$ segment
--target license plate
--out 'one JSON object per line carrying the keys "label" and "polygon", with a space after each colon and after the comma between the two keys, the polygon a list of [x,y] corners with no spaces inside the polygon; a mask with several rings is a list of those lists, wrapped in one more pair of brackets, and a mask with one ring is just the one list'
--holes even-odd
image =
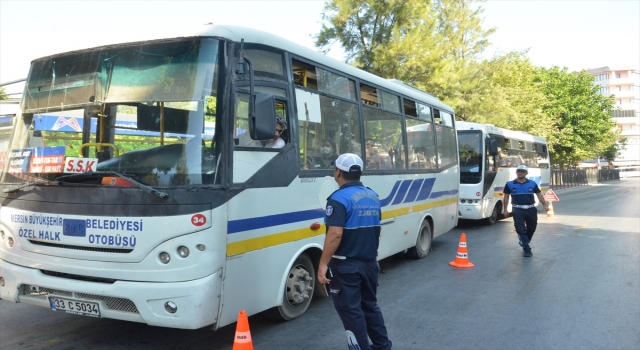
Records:
{"label": "license plate", "polygon": [[87,316],[92,317],[101,318],[100,314],[99,303],[91,302],[69,299],[52,296],[48,297],[51,307],[51,309],[55,311],[63,311],[67,313]]}

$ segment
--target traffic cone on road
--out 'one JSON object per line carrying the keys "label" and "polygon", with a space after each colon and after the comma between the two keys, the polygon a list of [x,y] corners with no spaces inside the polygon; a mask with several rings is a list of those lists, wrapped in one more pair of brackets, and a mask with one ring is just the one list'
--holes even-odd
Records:
{"label": "traffic cone on road", "polygon": [[550,218],[554,217],[554,212],[552,202],[553,204],[553,201],[549,201],[549,205],[547,213],[547,217]]}
{"label": "traffic cone on road", "polygon": [[455,261],[450,262],[449,265],[456,267],[465,268],[475,267],[468,259],[468,255],[466,241],[466,237],[465,233],[462,233],[461,236],[457,253]]}
{"label": "traffic cone on road", "polygon": [[239,314],[236,329],[234,344],[232,350],[253,350],[252,338],[250,333],[247,314],[244,310],[241,310]]}

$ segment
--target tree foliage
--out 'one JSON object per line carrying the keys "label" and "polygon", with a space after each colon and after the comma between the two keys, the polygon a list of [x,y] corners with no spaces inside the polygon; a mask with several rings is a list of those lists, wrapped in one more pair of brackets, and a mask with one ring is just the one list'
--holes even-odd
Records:
{"label": "tree foliage", "polygon": [[567,72],[566,68],[553,67],[549,69],[539,68],[536,75],[536,82],[545,96],[546,101],[543,106],[543,112],[554,119],[557,133],[557,141],[553,146],[554,162],[558,164],[575,164],[584,159],[589,159],[599,156],[610,148],[614,146],[619,137],[615,133],[613,129],[616,124],[611,120],[610,115],[614,108],[614,99],[598,94],[598,88],[593,83],[593,77],[585,72]]}
{"label": "tree foliage", "polygon": [[484,59],[482,54],[490,46],[489,37],[495,30],[482,28],[482,1],[468,0],[333,0],[326,3],[322,16],[324,23],[315,40],[315,46],[325,53],[338,42],[344,51],[347,63],[382,77],[399,79],[437,96],[441,100],[454,108],[457,119],[491,124],[513,130],[521,130],[547,139],[555,163],[562,164],[576,164],[580,160],[617,152],[616,143],[620,138],[612,129],[614,124],[608,116],[613,107],[612,99],[597,94],[592,77],[585,73],[571,73],[556,67],[549,69],[533,66],[528,60],[526,51],[498,54],[489,59]]}

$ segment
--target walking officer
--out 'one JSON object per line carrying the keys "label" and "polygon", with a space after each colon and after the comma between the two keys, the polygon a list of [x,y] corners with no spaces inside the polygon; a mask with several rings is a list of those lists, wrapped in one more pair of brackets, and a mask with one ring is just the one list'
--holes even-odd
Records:
{"label": "walking officer", "polygon": [[515,229],[519,237],[520,244],[524,251],[523,257],[530,257],[533,255],[531,251],[530,243],[537,226],[537,210],[535,206],[534,193],[543,205],[545,211],[549,210],[546,202],[539,188],[535,182],[527,179],[528,169],[526,165],[519,165],[516,170],[517,178],[506,183],[504,189],[504,211],[503,216],[509,217],[508,207],[510,196],[512,199],[512,212]]}
{"label": "walking officer", "polygon": [[[325,222],[327,229],[323,250],[319,265],[318,280],[321,284],[329,284],[329,291],[346,332],[348,346],[349,350],[391,349],[392,343],[388,337],[382,313],[377,304],[376,296],[378,276],[380,270],[377,260],[377,251],[379,243],[381,211],[379,197],[374,191],[363,186],[359,179],[364,168],[362,159],[357,154],[347,153],[339,156],[334,163],[334,178],[340,187],[328,198],[325,216]],[[370,347],[368,338],[372,339]]]}

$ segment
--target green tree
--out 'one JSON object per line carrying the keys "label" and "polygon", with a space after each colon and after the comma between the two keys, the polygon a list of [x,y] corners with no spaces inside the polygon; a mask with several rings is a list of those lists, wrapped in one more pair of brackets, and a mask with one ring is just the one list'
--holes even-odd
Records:
{"label": "green tree", "polygon": [[328,51],[334,43],[339,42],[345,51],[347,62],[357,67],[383,77],[399,79],[434,94],[454,108],[459,118],[465,120],[468,113],[468,106],[473,103],[477,86],[484,78],[482,67],[478,62],[479,56],[489,45],[488,37],[495,29],[484,30],[481,26],[482,9],[475,0],[382,0],[333,0],[325,5],[323,13],[323,27],[316,37],[315,45],[324,52]]}
{"label": "green tree", "polygon": [[8,97],[5,93],[5,89],[2,87],[0,87],[0,100],[3,100],[8,98]]}
{"label": "green tree", "polygon": [[553,67],[549,69],[538,67],[535,80],[547,100],[541,108],[545,114],[553,118],[557,132],[557,143],[552,147],[553,163],[561,165],[576,165],[581,160],[594,158],[604,153],[618,141],[619,137],[614,130],[615,124],[610,117],[611,112],[614,108],[614,98],[606,97],[598,93],[598,89],[593,83],[593,77],[585,72],[567,72],[567,68]]}

